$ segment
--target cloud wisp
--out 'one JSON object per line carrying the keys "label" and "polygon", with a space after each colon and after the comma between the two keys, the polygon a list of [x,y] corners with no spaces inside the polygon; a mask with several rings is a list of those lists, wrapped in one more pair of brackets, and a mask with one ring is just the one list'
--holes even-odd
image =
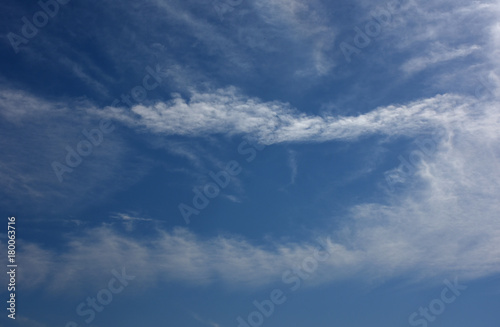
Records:
{"label": "cloud wisp", "polygon": [[393,136],[414,135],[426,129],[431,129],[445,125],[451,127],[464,121],[468,113],[474,106],[475,99],[451,94],[438,95],[432,98],[419,100],[403,105],[394,105],[377,108],[367,113],[356,116],[318,116],[304,114],[293,108],[289,104],[276,101],[272,102],[263,102],[258,99],[242,95],[234,87],[219,89],[212,93],[193,93],[188,101],[179,96],[167,102],[159,102],[151,106],[140,105],[132,107],[131,111],[122,108],[108,107],[97,113],[117,120],[133,128],[164,135],[179,135],[193,137],[201,137],[212,134],[245,134],[264,144],[273,144],[287,142],[319,142],[335,140],[354,140],[361,137],[377,134]]}

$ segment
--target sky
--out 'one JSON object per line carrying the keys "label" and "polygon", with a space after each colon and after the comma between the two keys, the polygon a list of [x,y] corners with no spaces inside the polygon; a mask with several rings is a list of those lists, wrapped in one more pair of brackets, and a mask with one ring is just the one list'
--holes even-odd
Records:
{"label": "sky", "polygon": [[[500,105],[500,5],[499,1],[405,0],[374,1],[360,0],[167,0],[105,1],[57,0],[25,1],[3,0],[0,5],[0,179],[1,263],[8,273],[8,217],[15,217],[15,320],[4,303],[0,327],[160,326],[211,327],[304,326],[384,326],[497,327],[500,320],[500,147]],[[9,274],[1,273],[0,278],[1,301],[10,299]]]}

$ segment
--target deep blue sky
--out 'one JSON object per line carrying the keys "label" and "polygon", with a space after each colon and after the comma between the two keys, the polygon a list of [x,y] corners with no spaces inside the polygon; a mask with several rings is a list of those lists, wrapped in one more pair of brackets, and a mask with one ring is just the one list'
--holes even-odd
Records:
{"label": "deep blue sky", "polygon": [[[0,31],[0,217],[17,217],[18,263],[17,320],[0,315],[0,326],[42,327],[51,326],[210,326],[214,327],[277,326],[495,326],[499,325],[500,225],[498,219],[500,191],[498,85],[500,42],[499,7],[497,1],[395,1],[200,0],[82,1],[5,1],[1,3]],[[114,278],[123,271],[134,277],[118,292],[111,292]],[[267,305],[275,292],[273,314],[259,313],[254,301]],[[107,294],[114,296],[101,312],[86,302],[89,297],[105,303]],[[0,239],[5,250],[7,238],[4,232]],[[2,285],[2,299],[9,296]],[[219,176],[217,190],[213,175]]]}

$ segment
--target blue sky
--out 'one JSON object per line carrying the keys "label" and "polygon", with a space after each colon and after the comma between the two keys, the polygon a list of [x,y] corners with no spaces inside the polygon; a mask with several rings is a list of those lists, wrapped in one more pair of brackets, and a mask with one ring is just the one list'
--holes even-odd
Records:
{"label": "blue sky", "polygon": [[[55,326],[210,326],[214,327],[283,326],[497,326],[500,285],[500,202],[499,94],[500,8],[497,1],[370,1],[224,0],[204,1],[156,0],[87,2],[75,0],[10,1],[2,1],[0,95],[0,217],[16,217],[18,272],[16,321],[1,315],[0,326],[42,327]],[[6,273],[1,275],[2,298],[8,298]],[[0,235],[1,248],[7,248],[7,232]]]}

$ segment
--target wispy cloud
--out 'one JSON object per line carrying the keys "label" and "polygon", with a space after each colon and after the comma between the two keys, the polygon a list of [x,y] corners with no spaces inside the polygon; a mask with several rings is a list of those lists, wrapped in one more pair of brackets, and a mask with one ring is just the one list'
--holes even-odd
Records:
{"label": "wispy cloud", "polygon": [[178,97],[168,102],[160,102],[152,106],[134,106],[131,113],[120,108],[108,108],[98,113],[115,119],[137,129],[165,135],[180,135],[198,137],[213,134],[247,134],[262,143],[269,144],[288,142],[314,142],[334,140],[352,140],[364,136],[377,134],[390,136],[415,135],[423,130],[445,125],[451,126],[464,120],[474,105],[474,99],[463,96],[447,94],[412,102],[404,105],[394,105],[377,108],[365,114],[354,116],[317,116],[304,114],[282,102],[263,102],[256,98],[251,98],[243,95],[234,88],[218,89],[212,93],[202,93],[194,92],[189,100]]}
{"label": "wispy cloud", "polygon": [[206,325],[214,327],[221,327],[220,325],[210,320],[205,319],[201,318],[198,314],[194,313],[191,313],[191,315],[194,319],[203,324]]}
{"label": "wispy cloud", "polygon": [[290,168],[291,171],[290,184],[295,184],[295,180],[297,175],[298,170],[298,166],[296,158],[297,154],[295,151],[291,150],[289,150],[288,153],[288,164]]}
{"label": "wispy cloud", "polygon": [[[5,154],[0,159],[0,185],[5,195],[0,202],[8,201],[10,206],[30,201],[32,209],[43,207],[51,212],[72,206],[75,210],[82,201],[95,201],[99,199],[89,199],[90,190],[100,190],[102,196],[116,188],[128,184],[127,180],[135,179],[148,170],[146,160],[140,159],[142,164],[135,160],[122,160],[129,155],[131,150],[124,142],[119,133],[108,134],[100,146],[94,147],[91,156],[71,173],[65,173],[65,183],[60,183],[51,165],[52,162],[64,162],[68,152],[66,146],[74,149],[84,136],[81,132],[85,129],[90,130],[100,126],[96,116],[87,114],[87,109],[93,107],[88,101],[79,99],[73,100],[62,99],[58,101],[45,99],[20,90],[0,89],[0,116],[5,118],[1,121],[0,137],[0,145]],[[116,174],[118,167],[135,170],[133,175],[125,176],[116,183],[103,187],[100,181],[105,180]],[[63,197],[65,201],[57,201]],[[56,206],[51,202],[56,201]]]}
{"label": "wispy cloud", "polygon": [[[9,155],[0,159],[0,185],[8,193],[45,202],[47,197],[64,195],[71,189],[74,198],[87,194],[105,180],[121,180],[129,175],[140,176],[141,170],[121,167],[128,149],[117,135],[107,149],[94,153],[97,163],[90,162],[67,188],[58,186],[49,163],[64,156],[66,142],[77,140],[81,129],[103,115],[112,118],[130,128],[150,135],[199,137],[244,134],[266,144],[294,142],[356,141],[363,137],[381,135],[390,140],[400,136],[414,136],[431,130],[444,129],[446,137],[441,140],[435,155],[418,163],[415,174],[402,192],[386,196],[383,203],[361,203],[351,208],[340,229],[316,232],[323,238],[332,254],[318,272],[317,284],[349,278],[384,279],[396,276],[427,278],[458,272],[465,278],[476,278],[500,272],[500,227],[498,220],[500,188],[498,102],[479,102],[471,97],[449,93],[366,110],[357,115],[307,114],[305,108],[296,108],[282,101],[269,101],[249,96],[233,86],[213,90],[208,82],[198,89],[189,87],[190,81],[202,78],[184,63],[171,59],[163,44],[150,42],[153,36],[143,41],[140,36],[153,35],[168,46],[181,43],[182,36],[160,38],[165,32],[142,23],[164,21],[164,12],[194,40],[175,49],[195,48],[198,41],[210,55],[220,55],[226,75],[235,66],[238,73],[251,71],[255,63],[246,51],[273,53],[292,48],[304,49],[302,64],[294,68],[294,76],[323,76],[337,65],[328,55],[335,38],[335,29],[322,14],[321,7],[314,2],[275,0],[252,3],[259,25],[255,29],[242,23],[231,36],[185,7],[183,2],[149,1],[162,9],[161,14],[131,17],[130,29],[139,28],[135,55],[122,52],[124,41],[116,41],[105,52],[119,63],[134,62],[141,56],[159,56],[172,65],[168,67],[170,81],[180,81],[185,95],[174,95],[172,100],[159,100],[127,108],[98,108],[86,101],[45,100],[25,92],[1,89],[3,125],[25,134],[10,133],[10,129],[2,129],[1,145]],[[58,291],[90,281],[105,270],[128,264],[143,282],[178,281],[193,284],[207,284],[219,281],[237,287],[262,285],[280,278],[280,273],[311,253],[314,247],[308,242],[289,243],[275,240],[260,246],[240,236],[201,237],[185,229],[159,230],[157,235],[139,240],[130,235],[123,235],[108,226],[85,230],[55,250],[24,241],[20,253],[25,260],[19,283],[27,288],[45,287]],[[484,12],[497,8],[495,4],[474,5],[460,0],[461,7],[449,13],[443,3],[452,6],[451,0],[438,3],[447,10],[436,10],[434,1],[426,1],[403,17],[398,17],[393,29],[383,36],[378,44],[390,54],[411,51],[411,55],[402,57],[399,67],[410,74],[472,54],[490,59],[480,70],[487,71],[499,60],[500,29],[498,23],[485,27],[474,24],[474,33],[489,32],[483,39],[463,40],[461,32],[470,28],[469,19],[479,12],[481,19],[492,18]],[[79,78],[96,90],[107,94],[107,86],[68,59],[62,62]],[[166,145],[171,152],[184,157],[198,167],[204,165],[196,151],[173,142]],[[114,219],[129,224],[153,220],[124,211],[115,214]],[[290,155],[291,183],[295,182],[297,171],[296,155]],[[118,38],[103,29],[98,40],[104,44]],[[226,18],[230,25],[242,17],[236,13]],[[273,44],[278,38],[287,40],[277,45]],[[41,139],[39,135],[51,135],[48,139]],[[110,14],[117,15],[118,10],[109,10]],[[234,202],[238,198],[227,195]]]}
{"label": "wispy cloud", "polygon": [[413,58],[408,61],[401,66],[401,70],[408,74],[412,74],[421,71],[439,63],[449,61],[458,58],[464,57],[469,55],[480,49],[480,47],[474,45],[472,46],[463,46],[456,49],[448,49],[441,44],[437,44],[431,52],[426,55],[422,57]]}
{"label": "wispy cloud", "polygon": [[138,217],[129,215],[130,214],[122,213],[116,213],[111,216],[112,218],[122,220],[127,222],[132,221],[154,221],[151,219]]}
{"label": "wispy cloud", "polygon": [[115,219],[121,222],[125,227],[128,232],[132,231],[136,228],[137,224],[147,222],[156,222],[158,221],[148,218],[144,218],[140,217],[136,214],[130,215],[132,214],[126,213],[116,213],[111,215],[111,218]]}
{"label": "wispy cloud", "polygon": [[17,315],[16,320],[19,326],[24,327],[45,327],[48,325],[39,322],[35,320],[29,318],[25,316],[23,316]]}
{"label": "wispy cloud", "polygon": [[[404,191],[388,195],[383,203],[361,203],[352,207],[339,229],[317,232],[316,236],[328,239],[327,248],[332,254],[318,271],[314,283],[322,283],[351,278],[383,280],[394,277],[421,278],[430,279],[456,273],[466,279],[483,277],[500,272],[500,251],[497,245],[500,240],[500,226],[498,222],[500,187],[500,168],[498,164],[500,157],[498,124],[500,120],[495,103],[481,103],[473,114],[461,108],[462,114],[447,112],[448,108],[457,108],[457,97],[441,97],[404,106],[407,113],[442,123],[446,131],[433,157],[426,158],[416,165],[416,173]],[[60,256],[37,245],[24,246],[27,265],[35,259],[38,272],[36,285],[44,284],[59,290],[77,281],[83,282],[94,273],[128,262],[144,282],[157,280],[180,281],[192,284],[204,284],[220,281],[236,287],[265,284],[280,278],[283,269],[294,266],[315,249],[309,242],[289,243],[277,240],[258,245],[239,236],[220,236],[212,238],[202,238],[185,229],[162,232],[148,240],[137,240],[103,227],[90,230],[72,240]],[[388,114],[396,109],[381,109],[377,119],[364,119],[363,132],[371,133],[370,124],[389,126],[396,130],[402,127],[394,123],[385,125],[384,120],[395,118]],[[448,125],[452,116],[464,119],[463,124]],[[436,100],[441,106],[442,112],[428,109],[431,104],[436,105]],[[400,121],[403,125],[408,124],[406,117]],[[416,127],[426,126],[418,121]],[[54,257],[60,258],[57,262],[52,262]]]}

